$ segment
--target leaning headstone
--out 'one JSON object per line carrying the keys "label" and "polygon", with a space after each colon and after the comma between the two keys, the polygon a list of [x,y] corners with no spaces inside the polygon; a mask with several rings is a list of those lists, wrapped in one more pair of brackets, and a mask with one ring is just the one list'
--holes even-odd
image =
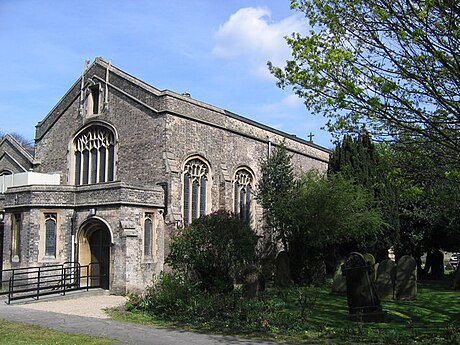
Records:
{"label": "leaning headstone", "polygon": [[344,261],[340,261],[338,266],[334,274],[331,290],[332,290],[332,293],[341,294],[345,295],[347,290],[346,287],[346,279],[344,274],[342,271],[342,267],[344,263]]}
{"label": "leaning headstone", "polygon": [[290,261],[288,253],[286,251],[282,251],[277,255],[276,260],[275,282],[275,286],[280,287],[287,287],[291,286],[292,280],[291,282],[290,269]]}
{"label": "leaning headstone", "polygon": [[250,265],[244,270],[243,275],[243,282],[242,286],[243,296],[247,298],[254,298],[259,297],[260,292],[263,291],[265,286],[263,276],[257,267],[253,265]]}
{"label": "leaning headstone", "polygon": [[314,265],[310,266],[310,269],[306,272],[311,276],[306,280],[311,282],[311,284],[316,285],[323,285],[326,280],[326,265],[324,261],[325,260],[317,260]]}
{"label": "leaning headstone", "polygon": [[364,255],[363,253],[363,257],[365,261],[365,262],[372,266],[375,265],[375,259],[373,255],[369,253],[365,253]]}
{"label": "leaning headstone", "polygon": [[343,270],[346,276],[347,294],[347,299],[349,310],[349,317],[360,319],[364,321],[380,321],[385,317],[385,313],[382,311],[381,304],[375,289],[373,281],[370,276],[373,274],[373,269],[371,265],[365,261],[363,255],[356,253],[351,253],[346,260]]}
{"label": "leaning headstone", "polygon": [[390,259],[386,259],[381,262],[378,267],[377,270],[375,285],[376,287],[377,293],[380,299],[393,298],[395,282],[396,270],[396,263]]}
{"label": "leaning headstone", "polygon": [[417,292],[417,267],[415,259],[411,256],[405,255],[400,258],[397,264],[395,286],[395,299],[402,300],[411,300],[416,298]]}
{"label": "leaning headstone", "polygon": [[376,275],[376,262],[375,258],[372,254],[368,253],[365,253],[363,256],[366,263],[371,266],[373,270],[373,274],[370,276],[373,281],[375,281]]}

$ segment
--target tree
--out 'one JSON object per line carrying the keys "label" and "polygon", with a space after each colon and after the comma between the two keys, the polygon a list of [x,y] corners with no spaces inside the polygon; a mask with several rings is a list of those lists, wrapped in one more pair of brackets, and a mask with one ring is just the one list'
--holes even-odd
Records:
{"label": "tree", "polygon": [[381,211],[384,222],[384,228],[382,229],[382,236],[374,243],[369,243],[367,250],[375,253],[379,259],[385,259],[388,255],[387,250],[398,243],[399,233],[400,227],[397,194],[392,178],[391,169],[387,157],[383,154],[385,151],[379,150],[371,140],[369,133],[364,128],[359,135],[353,138],[349,135],[345,136],[341,143],[337,144],[332,154],[329,162],[328,173],[333,174],[339,173],[346,178],[351,179],[357,184],[360,185],[372,195]]}
{"label": "tree", "polygon": [[283,69],[268,63],[271,71],[277,78],[279,87],[292,86],[296,93],[305,100],[306,106],[329,117],[328,128],[334,132],[357,132],[364,123],[370,128],[374,138],[408,140],[418,139],[425,143],[434,143],[443,149],[437,151],[458,164],[458,154],[460,150],[460,132],[458,128],[460,121],[460,60],[458,48],[460,44],[460,3],[456,0],[291,0],[291,7],[304,13],[313,29],[305,37],[298,33],[287,38],[293,57]]}
{"label": "tree", "polygon": [[[397,143],[386,147],[385,156],[390,159],[393,167],[391,172],[393,183],[397,185],[400,217],[400,244],[395,248],[397,255],[411,254],[418,262],[421,273],[421,256],[425,253],[436,258],[439,250],[452,251],[460,251],[460,216],[458,212],[460,205],[460,170],[450,167],[448,163],[440,157],[436,162],[426,159],[420,151],[432,149],[426,145],[421,145],[417,142],[409,143]],[[442,274],[443,260],[441,255],[439,263],[428,259],[423,272],[428,273],[431,261],[435,266],[441,267],[440,274]]]}
{"label": "tree", "polygon": [[281,240],[285,250],[288,250],[289,224],[286,219],[289,215],[289,211],[286,206],[294,188],[295,182],[295,178],[291,161],[291,157],[288,153],[284,143],[275,147],[269,156],[260,161],[261,178],[257,187],[256,198],[264,209],[265,217],[269,231],[273,231],[276,240]]}
{"label": "tree", "polygon": [[190,226],[181,230],[173,237],[166,263],[170,265],[176,272],[181,273],[189,279],[199,284],[204,291],[211,292],[227,292],[233,290],[233,284],[245,266],[253,262],[255,258],[255,247],[257,243],[257,237],[248,223],[226,211],[219,211],[196,219]]}
{"label": "tree", "polygon": [[348,243],[353,245],[362,244],[371,238],[376,242],[377,234],[383,226],[383,221],[372,195],[361,186],[354,183],[351,179],[347,179],[339,174],[328,176],[315,171],[303,173],[299,178],[295,177],[291,163],[291,158],[283,144],[273,150],[272,154],[261,162],[261,168],[262,176],[257,189],[257,198],[264,208],[268,229],[276,235],[274,240],[281,240],[284,249],[289,253],[292,277],[297,283],[311,282],[308,277],[313,276],[310,271],[323,262],[323,253],[328,251],[331,246]]}
{"label": "tree", "polygon": [[322,264],[324,258],[330,254],[332,247],[338,246],[344,247],[348,245],[355,248],[363,248],[368,241],[375,242],[380,235],[384,224],[379,208],[371,194],[365,189],[350,179],[345,178],[339,174],[327,175],[321,174],[315,171],[311,171],[304,174],[298,181],[287,206],[292,211],[288,220],[292,231],[289,241],[292,275],[295,281],[301,283],[315,283],[309,280],[316,271],[316,267]]}
{"label": "tree", "polygon": [[289,201],[288,207],[292,205],[293,212],[290,217],[291,225],[294,230],[293,237],[304,237],[310,247],[320,249],[350,241],[360,242],[365,240],[367,236],[379,234],[383,223],[380,211],[375,201],[370,193],[360,185],[355,184],[353,180],[345,178],[339,174],[327,176],[313,170],[304,174],[297,182],[296,189]]}

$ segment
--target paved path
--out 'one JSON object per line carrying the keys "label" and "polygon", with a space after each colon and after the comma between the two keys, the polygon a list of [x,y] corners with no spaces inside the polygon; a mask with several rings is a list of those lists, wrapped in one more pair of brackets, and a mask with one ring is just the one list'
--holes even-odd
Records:
{"label": "paved path", "polygon": [[119,340],[114,344],[149,345],[200,345],[223,344],[246,345],[274,345],[283,343],[266,341],[250,340],[227,336],[213,335],[148,326],[121,322],[108,319],[101,309],[116,306],[124,303],[124,298],[119,296],[111,296],[104,292],[91,291],[93,292],[78,293],[72,296],[49,298],[38,301],[22,303],[13,303],[9,305],[0,300],[0,319],[18,321],[73,333],[83,333],[101,337],[113,338]]}

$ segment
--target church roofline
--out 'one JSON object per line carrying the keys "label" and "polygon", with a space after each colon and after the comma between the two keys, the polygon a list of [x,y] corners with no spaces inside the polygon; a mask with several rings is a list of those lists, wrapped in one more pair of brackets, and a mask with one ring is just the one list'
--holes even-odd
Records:
{"label": "church roofline", "polygon": [[[114,69],[120,74],[130,79],[137,85],[150,91],[154,90],[154,93],[158,96],[162,96],[166,95],[181,99],[181,100],[216,111],[224,115],[260,128],[284,137],[329,153],[331,152],[331,150],[307,140],[269,126],[240,115],[230,111],[200,100],[195,99],[189,96],[167,89],[161,89],[156,88],[151,85],[112,65],[111,66],[111,73]],[[102,58],[98,57],[95,61],[106,67],[108,66],[108,62]],[[161,110],[155,110],[161,112]]]}
{"label": "church roofline", "polygon": [[[211,110],[232,118],[262,129],[272,133],[300,143],[322,151],[327,153],[331,153],[331,150],[307,140],[263,124],[206,102],[192,98],[188,95],[181,94],[171,90],[165,89],[161,90],[118,68],[113,65],[101,57],[97,57],[85,71],[84,76],[94,67],[98,65],[105,69],[109,68],[110,74],[114,73],[127,80],[133,84],[159,97],[169,96],[191,104]],[[57,117],[53,120],[51,118],[61,104],[78,88],[81,83],[81,76],[52,109],[43,120],[39,122],[36,126],[37,139],[40,139],[47,129],[39,130],[50,120],[52,121],[45,127],[49,127],[59,118],[60,114],[56,114]],[[159,113],[170,113],[178,115],[177,113],[172,112],[167,109],[156,109],[133,96],[109,82],[109,87],[123,93],[147,108],[152,111]],[[94,75],[102,84],[106,81],[100,76]],[[70,103],[73,102],[78,95],[71,98]]]}

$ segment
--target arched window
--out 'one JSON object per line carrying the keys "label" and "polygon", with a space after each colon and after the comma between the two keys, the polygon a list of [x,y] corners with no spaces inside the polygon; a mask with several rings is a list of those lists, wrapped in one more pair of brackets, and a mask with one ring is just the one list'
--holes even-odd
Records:
{"label": "arched window", "polygon": [[46,214],[45,217],[45,255],[55,257],[56,255],[56,227],[57,229],[56,222],[56,214]]}
{"label": "arched window", "polygon": [[107,127],[100,125],[94,125],[89,127],[79,134],[74,140],[75,156],[75,185],[81,185],[113,181],[115,170],[115,147],[116,141],[114,132]]}
{"label": "arched window", "polygon": [[145,216],[144,223],[144,256],[149,257],[152,255],[153,242],[153,228],[152,215],[147,213]]}
{"label": "arched window", "polygon": [[236,172],[233,184],[234,186],[234,213],[238,215],[243,220],[249,221],[250,217],[251,204],[252,200],[252,185],[254,180],[253,176],[249,170],[244,168],[241,168]]}
{"label": "arched window", "polygon": [[3,176],[12,175],[12,172],[8,170],[3,170],[1,171],[0,172],[0,176]]}
{"label": "arched window", "polygon": [[201,216],[206,214],[208,179],[209,181],[209,167],[205,162],[198,158],[195,158],[188,161],[184,166],[183,179],[183,198],[184,225],[189,225],[194,220]]}

